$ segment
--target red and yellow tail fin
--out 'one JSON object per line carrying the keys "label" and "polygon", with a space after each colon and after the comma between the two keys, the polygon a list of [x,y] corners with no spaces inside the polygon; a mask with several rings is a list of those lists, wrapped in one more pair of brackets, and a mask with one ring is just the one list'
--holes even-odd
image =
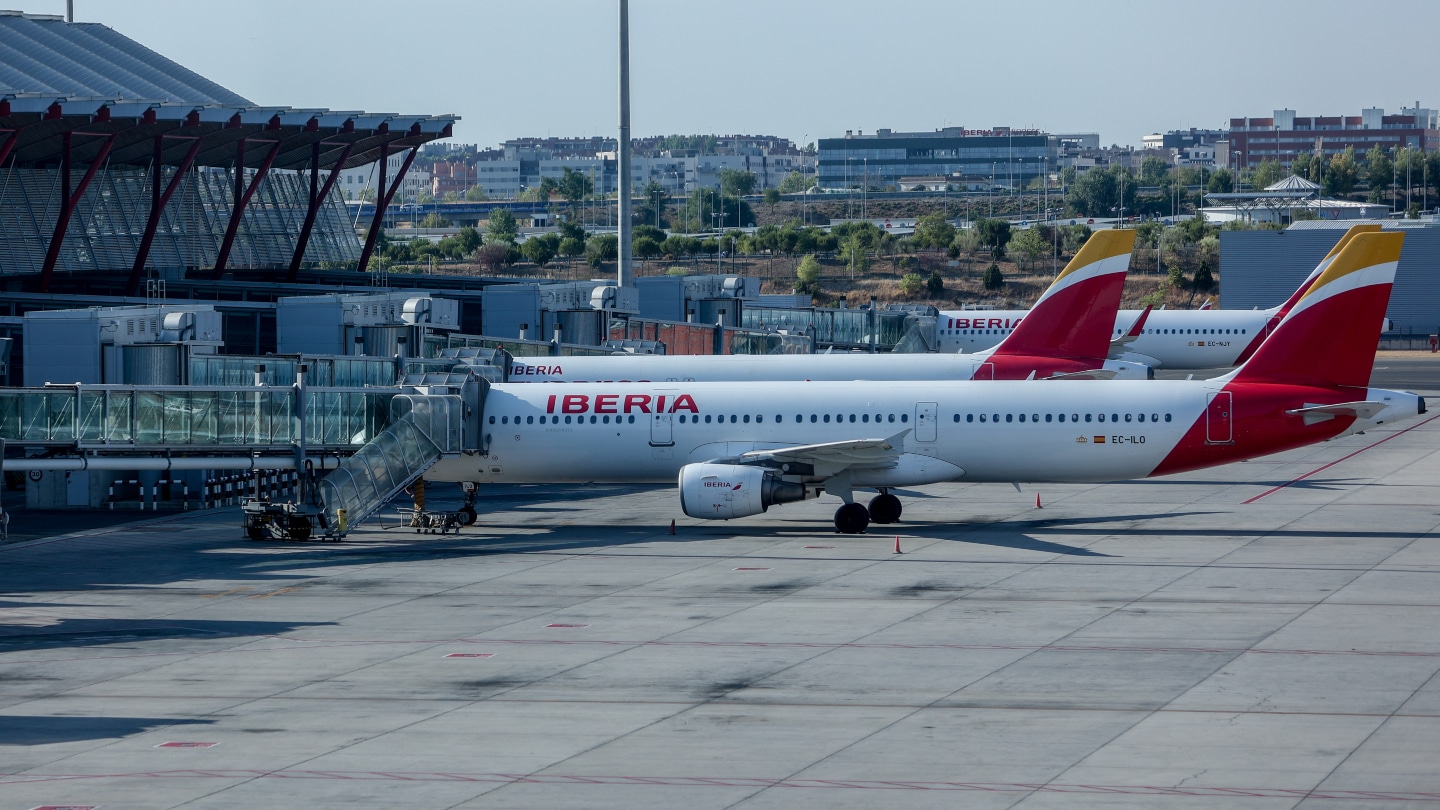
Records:
{"label": "red and yellow tail fin", "polygon": [[1348,243],[1341,247],[1309,288],[1295,301],[1288,314],[1232,378],[1238,382],[1277,382],[1328,387],[1341,386],[1368,387],[1376,349],[1404,239],[1402,232],[1364,232],[1347,234]]}
{"label": "red and yellow tail fin", "polygon": [[1114,325],[1135,239],[1134,230],[1102,230],[1093,233],[1016,328],[994,351],[993,356],[1018,355],[1066,358],[1102,363],[1108,355]]}

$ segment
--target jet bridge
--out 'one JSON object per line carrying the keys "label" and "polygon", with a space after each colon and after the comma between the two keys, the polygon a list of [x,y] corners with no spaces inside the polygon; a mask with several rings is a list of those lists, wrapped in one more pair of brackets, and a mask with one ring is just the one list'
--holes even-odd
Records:
{"label": "jet bridge", "polygon": [[[246,521],[251,538],[308,539],[313,533],[337,539],[371,515],[445,456],[479,450],[484,399],[498,368],[461,363],[452,372],[409,375],[400,386],[356,388],[309,388],[305,385],[230,387],[94,385],[51,385],[40,388],[0,389],[0,457],[0,470],[30,471],[33,482],[48,473],[64,474],[60,497],[68,497],[72,476],[99,494],[119,471],[168,480],[234,470],[301,469],[301,494],[296,503],[245,507],[263,519]],[[315,486],[310,481],[327,470],[332,472]],[[474,509],[467,504],[468,518],[459,522],[473,522]]]}

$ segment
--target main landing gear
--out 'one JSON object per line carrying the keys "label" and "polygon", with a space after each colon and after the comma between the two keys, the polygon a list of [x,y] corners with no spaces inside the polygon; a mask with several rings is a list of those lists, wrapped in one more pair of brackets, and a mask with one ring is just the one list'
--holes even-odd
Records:
{"label": "main landing gear", "polygon": [[862,504],[851,502],[843,504],[837,509],[834,518],[836,532],[844,534],[855,534],[864,533],[871,522],[878,524],[891,524],[899,521],[902,511],[902,504],[897,497],[882,489],[878,495],[870,501],[868,509]]}

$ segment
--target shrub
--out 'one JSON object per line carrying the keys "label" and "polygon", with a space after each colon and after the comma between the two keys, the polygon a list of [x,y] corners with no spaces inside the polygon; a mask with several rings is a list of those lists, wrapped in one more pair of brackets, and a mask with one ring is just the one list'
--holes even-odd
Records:
{"label": "shrub", "polygon": [[998,290],[1004,287],[1004,280],[1003,275],[998,264],[993,262],[985,269],[982,279],[985,289],[990,290]]}

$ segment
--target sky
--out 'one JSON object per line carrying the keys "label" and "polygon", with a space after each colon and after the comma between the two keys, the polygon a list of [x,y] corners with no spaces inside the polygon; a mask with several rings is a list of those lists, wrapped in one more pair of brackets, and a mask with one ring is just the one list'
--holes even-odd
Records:
{"label": "sky", "polygon": [[[1268,117],[1278,107],[1303,115],[1358,115],[1363,107],[1440,106],[1427,36],[1440,24],[1440,1],[1396,0],[1371,8],[1342,0],[1101,1],[823,0],[630,0],[632,135],[715,133],[780,135],[804,143],[854,130],[928,131],[946,126],[1039,128],[1051,132],[1100,132],[1101,144],[1139,144],[1144,134],[1192,127],[1225,128],[1231,117]],[[245,0],[74,0],[77,21],[103,23],[259,104],[461,116],[453,141],[491,146],[513,137],[613,135],[618,127],[617,0]],[[64,14],[65,0],[11,0],[29,13]]]}

